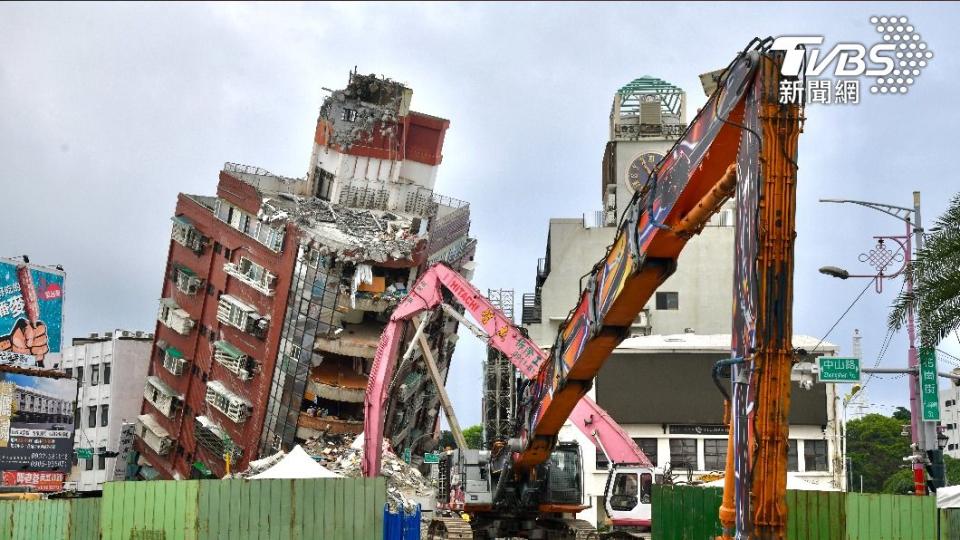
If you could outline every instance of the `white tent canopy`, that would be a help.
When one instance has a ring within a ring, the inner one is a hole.
[[[937,507],[940,508],[960,508],[960,486],[945,486],[937,489],[936,493]]]
[[[343,476],[327,469],[315,461],[301,446],[297,445],[279,461],[268,469],[248,478],[253,479],[268,479],[339,478]]]

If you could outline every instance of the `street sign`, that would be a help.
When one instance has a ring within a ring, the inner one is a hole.
[[[91,459],[93,455],[93,448],[77,448],[76,451],[78,459]]]
[[[411,452],[410,448],[406,448],[403,452],[402,456],[404,461],[409,464],[411,461]]]
[[[860,358],[842,357],[834,357],[822,356],[817,358],[819,370],[819,378],[820,382],[829,382],[844,383],[859,382],[861,379],[860,362]]]
[[[919,352],[919,380],[921,400],[922,416],[922,421],[940,421],[940,414],[939,399],[936,356],[933,348],[921,348]]]
[[[423,461],[424,464],[435,464],[439,463],[440,459],[440,453],[428,453],[430,452],[424,454]]]

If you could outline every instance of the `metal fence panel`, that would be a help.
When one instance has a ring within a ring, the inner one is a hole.
[[[694,488],[683,486],[654,486],[652,516],[652,532],[654,540],[704,540],[718,536],[721,531],[718,515],[718,511],[722,498],[722,490],[718,488]]]
[[[919,497],[899,495],[804,491],[788,491],[786,498],[788,513],[786,537],[790,540],[903,540],[960,539],[960,509],[954,514],[937,510],[935,497]],[[720,534],[718,510],[722,500],[722,491],[718,488],[704,488],[692,486],[653,486],[653,540],[703,540]]]
[[[99,538],[99,521],[100,499],[61,499],[57,500],[14,501],[0,501],[0,538],[8,538],[14,540],[95,540]]]
[[[104,485],[100,519],[102,540],[125,540],[172,539],[197,540],[197,515],[199,480],[179,481],[119,482],[109,482]]]
[[[102,499],[43,500],[39,501],[0,501],[0,539],[25,540],[283,540],[308,540],[317,538],[370,540],[383,538],[383,510],[386,499],[385,479],[344,479],[158,481],[142,482],[112,482],[105,484]]]
[[[935,497],[921,497],[897,495],[848,493],[845,501],[848,520],[848,525],[845,537],[849,540],[920,540],[938,538],[938,514]]]

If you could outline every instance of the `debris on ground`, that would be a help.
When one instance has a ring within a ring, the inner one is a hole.
[[[397,456],[384,440],[382,454],[381,475],[386,478],[387,488],[387,501],[393,511],[402,506],[407,512],[412,511],[423,498],[433,497],[435,490],[433,483],[422,475],[420,471]],[[361,465],[363,454],[363,435],[329,435],[322,438],[308,440],[302,446],[315,459],[325,467],[346,477],[358,477],[362,476]]]

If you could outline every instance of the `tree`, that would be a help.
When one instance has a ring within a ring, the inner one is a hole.
[[[911,412],[907,409],[899,405],[894,412],[892,416],[893,418],[905,423],[909,423],[911,420]]]
[[[863,476],[863,491],[877,493],[885,490],[887,481],[892,481],[904,463],[902,458],[911,454],[909,446],[909,440],[901,435],[902,420],[877,414],[870,414],[858,419],[847,422],[847,454],[851,461],[853,483],[858,486],[860,476]],[[898,487],[891,485],[891,490]]]
[[[952,198],[945,213],[939,218],[926,239],[926,245],[916,253],[915,260],[909,263],[907,269],[908,275],[913,281],[913,291],[902,291],[895,300],[888,318],[888,326],[894,330],[900,329],[905,322],[910,308],[916,310],[919,322],[918,327],[921,346],[934,347],[951,332],[960,328],[960,193]]]
[[[474,425],[463,430],[463,435],[468,447],[472,449],[482,449],[483,445],[482,434],[482,427],[479,425]]]
[[[468,447],[472,449],[482,449],[483,445],[482,434],[482,427],[479,425],[474,425],[463,430],[463,435]],[[451,431],[447,430],[442,430],[440,436],[438,448],[443,449],[447,447],[454,448],[458,447]]]
[[[902,494],[913,493],[914,487],[912,470],[907,465],[884,482],[883,491],[885,493]],[[960,484],[960,459],[956,459],[949,456],[944,456],[944,460],[946,469],[946,481],[947,485],[956,485]]]
[[[884,482],[883,487],[883,493],[898,494],[902,495],[914,493],[915,485],[914,487],[913,472],[909,464],[904,464],[902,468]]]
[[[457,445],[451,431],[447,430],[442,430],[440,435],[438,447],[441,451],[447,447],[456,449]]]

